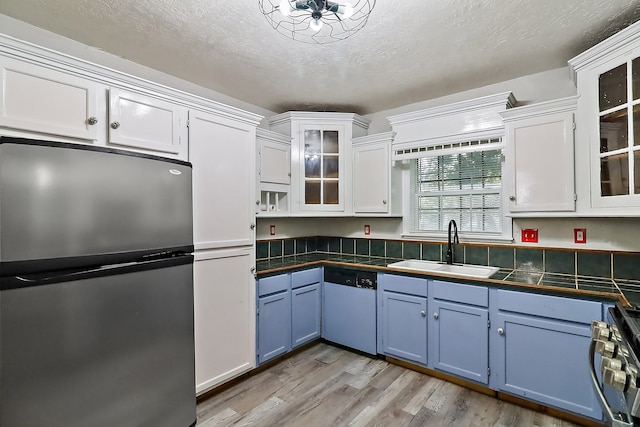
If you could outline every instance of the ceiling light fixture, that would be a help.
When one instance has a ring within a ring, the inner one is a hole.
[[[364,27],[375,4],[376,0],[351,0],[351,2],[336,2],[325,0],[258,0],[260,9],[274,29],[284,35],[294,40],[315,44],[324,44],[346,39]]]

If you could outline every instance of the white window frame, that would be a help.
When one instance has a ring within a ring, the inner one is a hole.
[[[481,134],[475,136],[484,139],[499,139],[499,142],[483,145],[474,145],[465,143],[469,141],[475,141],[474,135],[460,135],[454,138],[450,137],[439,141],[432,141],[418,154],[412,155],[413,159],[407,159],[401,160],[402,166],[403,216],[403,237],[428,241],[442,241],[447,239],[447,230],[435,231],[418,231],[414,229],[415,220],[413,206],[415,196],[414,189],[414,172],[411,167],[417,158],[457,154],[474,151],[480,151],[500,149],[504,152],[505,144],[505,135],[503,131],[499,134]],[[462,242],[513,242],[513,235],[512,218],[506,215],[508,206],[506,198],[507,188],[506,184],[510,178],[504,161],[504,153],[502,158],[501,186],[502,216],[502,229],[500,233],[471,232],[460,228],[458,223],[458,234]]]

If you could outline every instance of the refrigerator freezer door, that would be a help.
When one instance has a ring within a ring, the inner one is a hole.
[[[192,256],[184,256],[185,264],[149,270],[127,267],[108,269],[113,275],[18,288],[5,288],[0,294],[0,409],[0,426],[90,427],[119,426],[187,427],[196,424],[193,312]],[[176,259],[170,259],[167,264],[176,264]]]
[[[166,161],[160,158],[73,144],[20,143],[27,140],[0,138],[0,260],[3,266],[3,275],[17,274],[23,271],[11,267],[22,262],[23,266],[45,270],[53,267],[32,264],[32,260],[63,260],[68,258],[100,256],[192,247],[192,209],[191,168],[188,163]],[[65,263],[56,262],[55,268],[65,268]],[[66,265],[79,266],[77,260]]]

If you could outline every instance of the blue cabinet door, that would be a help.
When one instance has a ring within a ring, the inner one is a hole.
[[[429,304],[431,318],[429,322],[429,360],[433,368],[484,384],[488,384],[489,348],[488,309],[475,307],[462,304],[433,300]]]
[[[290,292],[286,291],[258,299],[258,313],[257,317],[258,331],[258,365],[277,356],[281,355],[291,350],[291,323]]]
[[[492,355],[492,376],[498,389],[519,396],[597,419],[601,418],[601,411],[590,380],[587,356],[591,337],[589,325],[500,312],[493,316],[491,329]]]
[[[292,347],[294,348],[319,337],[321,332],[321,287],[320,283],[313,284],[291,290],[291,307]]]
[[[424,297],[408,295],[393,292],[383,291],[381,304],[382,314],[381,322],[382,332],[381,336],[382,352],[387,355],[396,357],[426,365],[427,361],[427,320],[426,313],[428,300]]]

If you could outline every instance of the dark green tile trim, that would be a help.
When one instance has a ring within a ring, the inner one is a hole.
[[[285,240],[284,241],[284,256],[296,254],[295,253],[295,240],[291,239],[287,239]]]
[[[579,275],[601,277],[611,277],[611,255],[608,253],[584,252],[577,252],[577,269],[576,273]]]
[[[543,250],[539,249],[521,248],[516,248],[515,261],[516,269],[530,271],[543,271]]]
[[[307,248],[306,247],[306,252],[312,253],[317,251],[317,237],[313,236],[315,237],[310,237],[306,238]]]
[[[357,239],[356,242],[356,254],[359,255],[366,255],[366,256],[370,255],[369,240],[367,239]]]
[[[386,243],[386,255],[387,257],[396,258],[402,258],[402,242],[400,241],[396,241],[388,240]]]
[[[256,258],[259,259],[267,259],[269,256],[269,242],[257,242],[256,245]]]
[[[278,257],[282,256],[283,241],[281,240],[275,240],[269,242],[269,249],[270,253],[269,256],[272,257]]]
[[[488,248],[483,246],[465,246],[464,249],[465,255],[464,262],[468,264],[481,265],[488,265]]]
[[[505,247],[489,247],[489,265],[504,268],[515,268],[514,259],[514,249]]]
[[[640,253],[626,254],[617,254],[613,254],[613,268],[614,278],[619,279],[640,280]]]
[[[329,248],[329,252],[336,253],[340,253],[341,251],[341,239],[339,238],[334,237],[330,237],[328,242]]]
[[[408,259],[420,259],[420,244],[415,242],[404,242],[403,245],[403,258]]]
[[[422,246],[422,259],[424,260],[437,261],[441,261],[441,245],[436,243],[424,243],[420,246]]]
[[[352,255],[350,254],[355,254],[355,240],[351,238],[343,238],[342,241],[342,252],[340,253]]]
[[[307,252],[307,242],[305,238],[299,238],[297,239],[296,240],[296,254],[303,254]]]
[[[373,256],[384,257],[385,255],[385,241],[383,240],[371,240],[370,243],[370,255]]]
[[[326,252],[330,249],[328,249],[329,243],[329,238],[327,237],[317,237],[317,250],[321,252]]]
[[[545,272],[575,275],[575,251],[551,250],[545,250]]]

